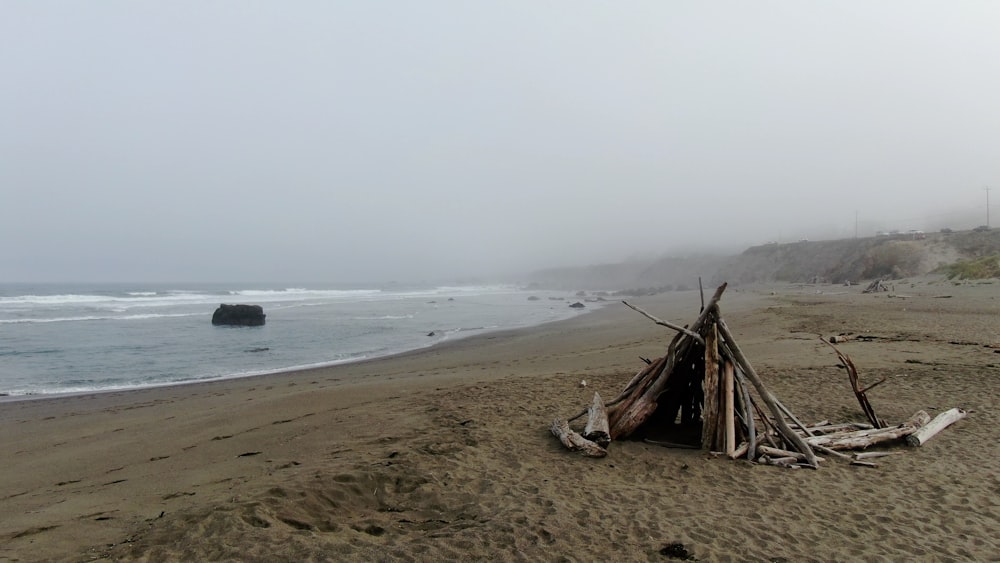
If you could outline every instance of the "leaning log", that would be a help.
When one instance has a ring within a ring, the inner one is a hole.
[[[577,451],[588,457],[605,457],[608,451],[595,443],[586,439],[576,432],[571,429],[567,421],[563,419],[556,419],[551,425],[550,430],[554,436],[556,436],[565,447],[572,451]]]
[[[736,447],[735,439],[735,406],[734,383],[734,368],[732,363],[727,361],[724,364],[722,384],[723,394],[724,411],[725,453],[731,457]]]
[[[921,446],[938,433],[953,423],[966,417],[967,412],[959,408],[953,408],[938,415],[932,420],[924,426],[905,438],[909,446]]]
[[[705,357],[705,369],[703,383],[703,406],[702,449],[711,450],[716,447],[715,437],[719,421],[719,353],[717,343],[717,329],[715,323],[712,323],[707,330],[705,340],[706,344]]]
[[[584,430],[583,437],[588,440],[596,443],[603,448],[607,448],[611,441],[609,429],[608,417],[605,405],[599,393],[595,392],[592,404],[588,412],[588,419]]]
[[[792,430],[784,420],[783,414],[775,403],[774,398],[767,389],[760,378],[739,347],[733,335],[723,319],[719,318],[717,323],[721,336],[726,342],[735,360],[745,375],[751,382],[774,418],[774,422],[782,437],[789,441],[797,450],[806,455],[806,463],[815,469],[819,466],[815,455],[809,445],[804,439]]]

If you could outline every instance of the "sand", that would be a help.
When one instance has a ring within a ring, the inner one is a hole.
[[[970,415],[920,448],[892,447],[897,455],[877,460],[878,468],[854,467],[830,458],[818,471],[784,469],[731,461],[702,451],[669,449],[640,442],[614,442],[605,459],[590,459],[565,451],[546,429],[553,418],[578,413],[596,389],[611,398],[642,365],[639,357],[661,356],[671,333],[618,304],[570,320],[519,331],[490,334],[377,361],[286,374],[126,392],[0,403],[0,561],[170,560],[295,561],[347,560],[666,561],[662,548],[676,542],[702,561],[1000,560],[1000,353],[990,345],[1000,345],[1000,283],[955,284],[927,278],[896,286],[896,295],[861,295],[859,287],[799,286],[729,290],[721,301],[723,315],[769,388],[803,419],[864,420],[833,353],[817,336],[853,331],[884,338],[840,345],[859,367],[863,383],[889,378],[869,395],[877,413],[889,421],[901,421],[920,408],[934,414],[958,405]],[[686,324],[697,316],[698,292],[677,292],[635,299],[635,303],[662,318]]]

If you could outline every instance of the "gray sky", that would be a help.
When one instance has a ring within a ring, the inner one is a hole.
[[[292,1],[49,2],[0,0],[0,281],[168,280],[173,281],[373,281],[433,279],[622,259],[639,254],[724,247],[738,249],[770,240],[853,236],[857,211],[862,236],[880,229],[967,228],[985,222],[986,185],[1000,205],[1000,2],[362,2]]]

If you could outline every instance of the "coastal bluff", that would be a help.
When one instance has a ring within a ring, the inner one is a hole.
[[[261,326],[265,324],[265,316],[263,309],[260,305],[234,304],[220,304],[213,314],[212,321],[212,325],[247,326]]]

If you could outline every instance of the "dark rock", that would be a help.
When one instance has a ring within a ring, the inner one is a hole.
[[[265,315],[261,306],[255,305],[235,304],[237,305],[221,304],[218,309],[214,312],[212,320],[212,325],[258,326],[265,325]]]
[[[569,307],[574,308],[584,308],[585,306],[584,304],[578,301],[569,305]]]
[[[251,348],[244,351],[250,353],[255,353],[269,351],[269,347],[254,347],[256,348]]]
[[[536,301],[540,300],[540,298],[536,296],[530,296],[526,299],[529,301]]]
[[[435,331],[432,331],[427,334],[428,337],[432,337],[436,335]]]

